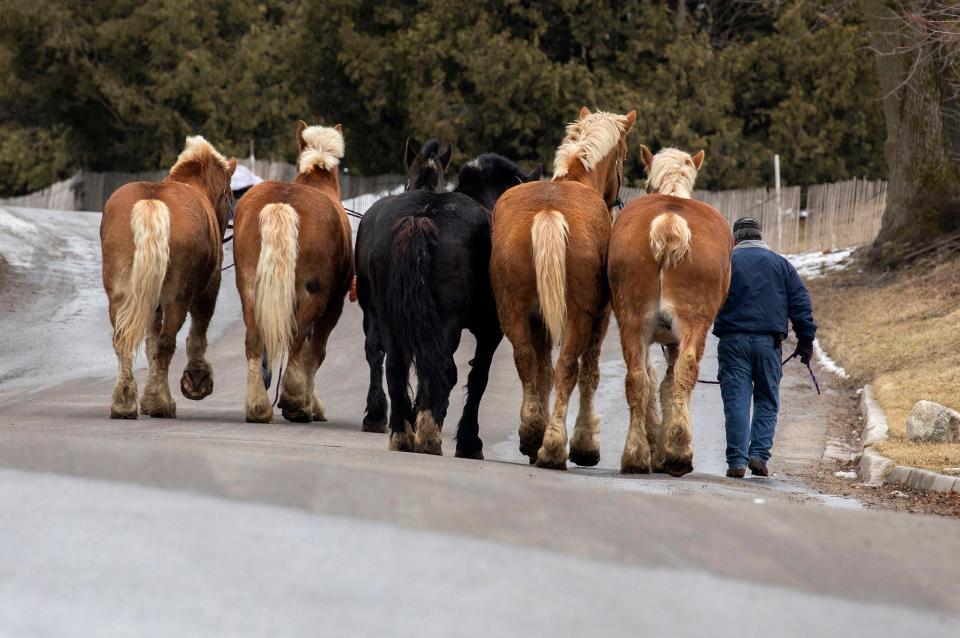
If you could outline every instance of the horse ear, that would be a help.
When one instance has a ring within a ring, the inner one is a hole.
[[[540,180],[542,176],[543,169],[542,164],[537,164],[527,176],[527,181],[531,182]]]
[[[446,170],[449,165],[452,155],[452,143],[448,143],[447,148],[439,157],[444,170]]]
[[[695,168],[699,171],[705,156],[705,150],[701,150],[692,157]]]
[[[640,145],[641,155],[645,166],[649,169],[652,163],[653,159],[653,155],[650,150],[646,145],[642,144]]]
[[[580,111],[579,118],[581,120],[585,118],[591,114],[591,111],[585,106],[583,106]]]
[[[308,126],[305,121],[299,119],[298,123],[296,136],[298,145],[301,152],[306,146],[303,136],[303,132]]]
[[[408,137],[406,141],[404,162],[407,169],[409,170],[417,156],[419,145],[412,137]]]
[[[636,110],[631,110],[626,116],[626,124],[625,133],[628,133],[633,127],[635,123],[636,119]]]
[[[338,123],[334,125],[335,130],[341,133],[342,133],[342,125],[339,123]]]
[[[228,173],[231,177],[233,175],[237,167],[237,162],[236,158],[230,158],[228,162]]]

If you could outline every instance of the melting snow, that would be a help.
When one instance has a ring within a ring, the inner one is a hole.
[[[814,343],[814,347],[817,357],[824,369],[844,379],[849,378],[849,374],[845,370],[845,369],[834,362],[825,351],[817,339]]]
[[[785,256],[794,266],[802,277],[810,279],[819,277],[829,271],[842,270],[850,264],[849,258],[852,254],[855,248],[848,248],[838,251],[825,253],[821,252],[815,252],[800,254],[789,254]]]

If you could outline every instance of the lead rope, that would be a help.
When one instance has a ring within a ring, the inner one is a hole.
[[[818,381],[810,364],[805,364],[818,395],[821,395],[821,390]],[[720,381],[707,380],[698,378],[696,382],[703,384],[716,385],[720,385]],[[796,352],[782,362],[781,366],[784,367],[789,361],[798,356]]]

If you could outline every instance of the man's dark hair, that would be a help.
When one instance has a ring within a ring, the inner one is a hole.
[[[762,240],[762,236],[759,222],[755,219],[750,217],[742,217],[735,222],[733,226],[733,236],[736,243],[749,240]]]

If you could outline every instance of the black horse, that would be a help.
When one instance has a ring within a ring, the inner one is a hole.
[[[451,147],[441,154],[436,140],[428,141],[419,153],[412,153],[409,139],[405,158],[409,173],[408,192],[378,200],[365,214],[358,231],[356,245],[357,296],[364,314],[365,348],[371,375],[363,430],[383,432],[387,421],[387,401],[382,388],[383,362],[386,354],[386,374],[392,409],[390,413],[390,449],[442,454],[440,432],[457,377],[454,355],[464,328],[474,333],[477,345],[467,383],[467,401],[457,429],[456,456],[483,459],[478,420],[479,404],[486,387],[493,355],[502,337],[489,280],[492,208],[501,194],[514,185],[540,178],[540,166],[527,175],[514,163],[496,154],[484,154],[462,167],[455,192],[441,192]],[[414,363],[419,384],[414,404],[408,393],[409,367]]]

